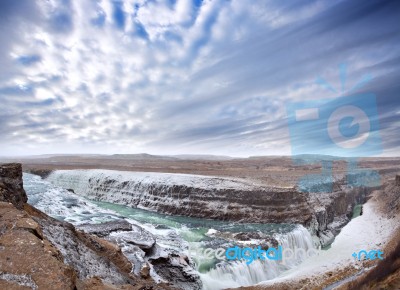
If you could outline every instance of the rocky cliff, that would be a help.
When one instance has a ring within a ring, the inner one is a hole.
[[[58,221],[25,203],[28,199],[23,189],[21,164],[6,164],[0,166],[1,197],[0,208],[0,289],[50,289],[55,290],[78,289],[178,289],[163,283],[157,284],[148,274],[136,275],[132,272],[132,264],[122,253],[117,245],[92,235],[76,230],[71,224]]]
[[[306,225],[312,234],[318,237],[321,245],[323,247],[327,246],[332,243],[336,235],[340,232],[341,228],[349,222],[353,213],[354,206],[358,204],[363,204],[366,200],[367,195],[370,193],[371,189],[363,187],[357,188],[342,188],[338,187],[337,190],[331,193],[310,193],[308,198],[311,209],[313,213],[312,218]]]
[[[22,168],[21,164],[12,163],[10,164],[5,164],[0,167],[0,202],[9,202],[13,204],[17,209],[22,209],[24,205],[27,201],[27,196],[23,188],[22,175]]]

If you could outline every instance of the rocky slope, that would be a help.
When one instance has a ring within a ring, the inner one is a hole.
[[[381,261],[374,267],[353,281],[341,285],[340,290],[363,289],[400,289],[400,224],[399,224],[392,238],[385,247],[384,251],[386,255],[385,259]],[[379,201],[380,203],[380,211],[385,214],[387,218],[395,218],[400,216],[400,175],[396,175],[394,183],[393,181],[388,182],[381,192]]]
[[[132,270],[132,264],[124,255],[118,245],[81,231],[77,230],[69,223],[57,221],[31,206],[25,203],[27,199],[22,183],[22,173],[20,164],[0,165],[0,180],[1,184],[0,201],[0,289],[79,289],[180,289],[164,283],[156,283],[145,269],[136,276]]]

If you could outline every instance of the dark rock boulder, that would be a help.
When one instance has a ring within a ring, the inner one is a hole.
[[[395,182],[396,186],[400,186],[400,175],[396,175],[396,177]]]
[[[152,265],[154,269],[161,278],[167,281],[174,281],[174,286],[180,289],[194,290],[198,290],[202,289],[202,283],[199,276],[197,272],[193,270],[193,265],[191,265],[188,257],[184,255],[178,254],[170,254],[167,256],[163,256],[153,257],[148,260]]]
[[[132,224],[131,224],[125,220],[119,220],[117,221],[112,221],[99,224],[84,224],[77,226],[80,230],[82,230],[87,233],[96,235],[97,236],[101,237],[105,237],[109,235],[110,233],[118,231],[132,231]]]
[[[259,232],[242,232],[234,235],[234,238],[240,241],[248,241],[252,239],[261,239],[261,236]]]
[[[17,209],[22,209],[24,205],[27,201],[27,196],[25,191],[23,188],[22,172],[22,168],[21,164],[15,163],[8,164],[4,164],[0,165],[0,202],[9,202],[13,204]]]
[[[123,246],[125,243],[137,246],[143,250],[149,250],[155,245],[156,241],[155,237],[151,233],[139,226],[135,225],[131,225],[131,231],[121,232],[115,232],[107,238],[112,241],[115,241],[118,245]]]
[[[270,236],[268,238],[267,236],[264,240],[265,243],[269,246],[276,248],[279,246],[279,242],[274,238]]]
[[[233,236],[233,240],[234,240],[240,244],[241,244],[252,247],[256,247],[261,246],[262,249],[269,249],[270,247],[274,247],[274,248],[278,247],[279,243],[274,237],[258,232],[240,232],[242,233],[238,233]],[[245,241],[245,244],[241,243]]]

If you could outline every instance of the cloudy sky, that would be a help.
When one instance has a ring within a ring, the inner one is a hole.
[[[331,99],[350,94],[348,90],[366,76],[372,78],[363,86],[356,87],[351,94],[372,93],[376,96],[383,155],[399,156],[400,150],[400,5],[399,1],[277,1],[211,0],[76,0],[1,0],[0,5],[0,98],[2,105],[0,112],[1,155],[23,155],[53,153],[134,153],[145,152],[155,154],[218,154],[238,156],[280,154],[290,154],[292,141],[289,132],[287,105],[294,102]],[[341,79],[339,66],[346,63],[346,77]],[[324,78],[333,88],[323,84],[318,78]]]

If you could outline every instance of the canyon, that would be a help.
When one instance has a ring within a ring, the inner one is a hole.
[[[41,176],[47,181],[72,193],[99,202],[107,202],[167,215],[240,223],[271,224],[302,224],[311,236],[316,247],[328,247],[345,225],[351,220],[356,206],[361,207],[377,187],[370,188],[348,185],[343,164],[336,164],[332,193],[301,191],[295,181],[304,174],[317,173],[321,168],[316,165],[293,166],[287,158],[255,158],[247,160],[230,159],[226,160],[161,160],[157,158],[159,172],[155,172],[153,158],[127,158],[118,160],[98,157],[88,168],[79,162],[70,162],[79,159],[59,157],[52,158],[39,160],[24,160],[23,170]],[[21,289],[49,289],[38,279],[39,275],[53,279],[49,273],[36,272],[36,267],[42,268],[47,263],[57,270],[57,277],[65,275],[61,282],[54,281],[56,289],[145,289],[202,289],[202,281],[197,274],[192,260],[179,251],[162,251],[155,236],[142,227],[118,221],[97,225],[89,224],[73,225],[65,221],[55,219],[28,204],[22,181],[22,168],[20,164],[6,164],[1,166],[0,189],[1,220],[5,235],[1,235],[0,245],[6,255],[2,261],[8,261],[16,249],[7,235],[20,235],[25,244],[34,243],[43,245],[34,251],[44,252],[39,266],[33,262],[29,250],[26,256],[16,256],[24,265],[20,271],[11,267],[14,262],[2,263],[0,282]],[[395,186],[399,184],[400,177],[396,176],[398,159],[365,159],[360,164],[365,168],[378,170],[384,184],[394,179]],[[255,230],[234,234],[229,239],[240,242],[253,241],[261,244],[266,241],[266,247],[276,244],[276,240]],[[226,233],[218,232],[213,236],[226,238]],[[398,203],[388,202],[387,207],[398,207]],[[316,188],[325,186],[323,180]],[[17,221],[18,227],[14,227],[13,220]],[[86,163],[89,157],[82,157]]]

